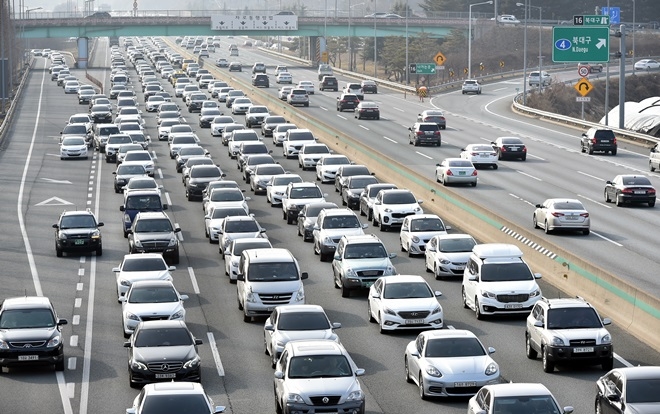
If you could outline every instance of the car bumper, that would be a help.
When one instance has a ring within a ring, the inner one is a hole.
[[[455,397],[470,396],[476,394],[482,386],[493,384],[497,384],[501,382],[499,374],[488,377],[475,377],[461,376],[449,378],[442,380],[438,378],[424,375],[424,382],[425,392],[428,396],[449,397]]]
[[[409,212],[407,213],[385,214],[380,217],[381,221],[381,224],[390,225],[401,225],[407,216],[418,214],[414,212]]]
[[[412,330],[441,329],[443,326],[443,314],[441,313],[430,315],[422,319],[406,319],[401,317],[384,313],[382,316],[382,323],[381,325],[383,330]]]
[[[348,414],[359,413],[364,405],[364,400],[353,401],[335,405],[311,406],[306,404],[294,403],[286,403],[286,413],[303,413],[307,414],[328,413]]]
[[[320,177],[321,181],[325,183],[328,182],[334,182],[336,175],[336,171],[332,172],[329,172],[325,171],[321,173]]]
[[[619,194],[618,196],[623,202],[628,203],[642,203],[655,202],[656,198],[656,196],[641,195],[629,195]]]
[[[199,382],[201,379],[201,366],[198,365],[197,367],[188,369],[182,369],[175,372],[159,373],[148,370],[135,370],[129,367],[131,374],[132,382],[136,384],[144,384],[163,381],[182,381]],[[160,366],[163,365],[159,363],[156,365]]]
[[[453,184],[461,184],[476,183],[479,177],[475,176],[445,176],[444,179],[445,182]]]
[[[102,242],[101,237],[97,239],[75,239],[57,240],[56,243],[58,249],[68,252],[73,251],[82,251],[95,250],[102,246]]]
[[[199,186],[195,185],[195,186],[188,185],[187,189],[189,194],[194,197],[200,197],[200,199],[203,195],[203,192],[206,187],[207,186]]]
[[[276,306],[283,305],[284,303],[263,304],[262,302],[256,303],[245,302],[244,305],[244,312],[246,316],[254,317],[263,316],[269,316],[272,312]],[[304,304],[305,300],[296,301],[296,292],[293,292],[290,301],[285,304],[291,305]]]
[[[560,364],[566,362],[570,362],[579,361],[585,363],[599,364],[604,360],[610,360],[613,356],[613,348],[611,344],[605,345],[590,345],[575,347],[562,347],[546,346],[547,357],[552,361]]]
[[[450,263],[448,264],[436,263],[436,276],[444,276],[451,277],[456,276],[463,277],[465,268],[465,263],[461,264]]]
[[[29,352],[24,348],[4,350],[0,353],[0,367],[4,367],[25,365],[46,364],[54,364],[64,360],[63,349],[63,343],[58,346],[51,348],[42,347],[40,348],[31,348]]]
[[[540,295],[523,302],[516,302],[504,303],[492,298],[479,297],[479,303],[482,314],[529,314],[531,311],[535,303],[540,299]]]

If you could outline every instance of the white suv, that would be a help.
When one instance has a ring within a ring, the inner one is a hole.
[[[525,337],[526,356],[530,359],[536,359],[537,355],[541,353],[543,364],[543,370],[548,373],[553,372],[556,364],[581,362],[591,364],[601,364],[604,371],[612,370],[613,364],[613,348],[611,335],[604,326],[611,324],[610,318],[601,319],[595,308],[581,297],[571,298],[549,299],[543,298],[537,302],[527,319]]]
[[[463,82],[462,87],[462,94],[466,94],[470,93],[481,94],[481,87],[480,83],[476,80],[470,79],[468,79]]]
[[[529,86],[539,86],[539,82],[542,82],[542,86],[547,86],[551,84],[552,80],[551,75],[544,71],[541,72],[537,71],[532,71],[528,77],[528,82]]]
[[[484,315],[503,314],[526,314],[530,312],[535,304],[541,297],[541,291],[536,281],[541,275],[532,271],[522,258],[523,253],[517,246],[509,244],[489,243],[475,246],[465,268],[462,284],[462,298],[464,307],[475,311],[477,319],[483,319]]]
[[[337,245],[343,235],[360,235],[364,234],[363,229],[367,227],[367,224],[361,224],[355,213],[349,209],[324,209],[319,214],[316,222],[313,228],[313,239],[314,253],[320,256],[320,261],[330,261],[334,255]]]
[[[373,226],[380,226],[381,231],[386,231],[393,225],[401,225],[406,217],[410,215],[424,214],[420,205],[422,201],[415,198],[414,194],[410,190],[404,189],[391,189],[389,190],[381,190],[377,195],[372,207],[373,213]]]
[[[283,217],[287,222],[287,224],[292,224],[297,220],[298,214],[306,204],[318,202],[324,202],[327,194],[322,192],[318,185],[308,182],[303,182],[301,183],[290,183],[282,196],[282,205]]]

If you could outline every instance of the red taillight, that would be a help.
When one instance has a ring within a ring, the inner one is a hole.
[[[451,170],[447,170],[446,175],[451,176],[453,176],[454,175]]]
[[[565,215],[562,213],[556,212],[552,212],[551,215],[555,217],[561,217]]]
[[[500,150],[502,151],[500,152],[506,152],[507,150],[508,149],[504,146],[502,146]]]
[[[591,140],[592,144],[596,144],[597,142],[596,138],[592,138]]]
[[[480,154],[474,152],[473,152],[472,151],[471,156],[476,156]]]
[[[616,146],[617,141],[615,137],[613,140],[613,144],[615,144]]]
[[[434,135],[440,135],[440,131],[436,131],[435,130]]]
[[[478,174],[476,169],[474,170],[473,171],[472,176],[477,176],[477,174]]]
[[[416,135],[420,136],[418,135],[424,135],[424,132],[422,131],[417,131]]]
[[[524,146],[523,145],[522,151],[525,152],[527,151],[527,148]]]
[[[623,188],[621,192],[625,194],[633,194],[633,190],[629,188]]]
[[[650,194],[654,195],[656,194],[656,190],[654,189],[649,189],[648,191],[647,189],[647,194],[652,195]]]

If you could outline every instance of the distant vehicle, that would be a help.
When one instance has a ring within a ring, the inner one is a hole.
[[[277,15],[294,15],[296,14],[292,11],[281,11],[276,14]]]
[[[99,11],[85,17],[88,18],[110,18],[112,17],[110,13],[105,11]]]
[[[498,23],[509,24],[520,24],[521,22],[515,16],[511,15],[501,15],[497,17],[497,21]]]
[[[652,59],[643,59],[637,62],[636,62],[634,66],[635,70],[643,70],[660,69],[660,62],[657,61]]]
[[[580,63],[579,63],[578,66],[579,67],[585,66],[588,67],[589,71],[589,73],[600,72],[598,73],[602,72],[603,68],[603,65],[601,64]]]

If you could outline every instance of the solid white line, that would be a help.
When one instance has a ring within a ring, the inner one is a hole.
[[[404,112],[404,110],[400,108],[394,107],[393,108],[393,109],[401,112]]]
[[[187,267],[188,270],[193,288],[195,294],[200,294],[200,293],[199,287],[195,276],[194,269],[191,267]]]
[[[224,377],[225,373],[217,347],[214,337],[213,332],[208,332],[207,335],[212,353],[215,363],[218,374],[220,377]]]
[[[429,156],[418,151],[415,151],[417,154],[422,156],[428,159],[432,159],[433,158]]]
[[[492,91],[494,92],[496,92],[507,89],[509,88],[499,88],[494,90]]]
[[[64,372],[56,372],[56,378],[60,394],[61,399],[63,404],[64,414],[73,414],[73,410],[69,398],[68,394],[67,385],[64,379]]]
[[[531,178],[536,180],[539,181],[543,181],[543,180],[539,178],[526,173],[519,170],[516,170],[519,174],[524,175]]]
[[[623,245],[604,236],[600,235],[600,234],[593,231],[591,231],[591,233],[604,240],[612,243],[619,247],[622,247]]]
[[[545,161],[545,159],[535,155],[528,153],[527,155],[530,157],[543,161]]]
[[[343,116],[339,115],[336,116],[342,119],[346,120],[348,119]]]
[[[397,143],[397,141],[386,136],[383,136],[383,138],[394,143]]]
[[[170,197],[169,192],[167,192],[166,191],[165,196],[167,202],[168,208],[171,208],[172,204]]]
[[[577,173],[578,173],[587,177],[595,179],[602,182],[607,181],[601,178],[595,176],[578,170]]]
[[[624,365],[624,366],[629,367],[633,367],[633,365],[618,354],[616,353],[613,354],[613,355],[615,359],[616,359]]]
[[[360,127],[368,131],[369,131],[369,128],[366,127],[362,125],[357,125]]]

